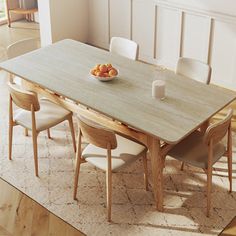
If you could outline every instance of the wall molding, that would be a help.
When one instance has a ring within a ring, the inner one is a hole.
[[[236,24],[236,15],[232,15],[224,13],[208,10],[203,9],[190,6],[190,5],[185,4],[181,4],[163,0],[152,0],[159,6],[161,6],[167,8],[178,10],[195,15],[203,16],[212,18],[212,19],[226,22]]]

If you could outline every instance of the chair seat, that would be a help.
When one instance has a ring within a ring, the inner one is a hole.
[[[207,169],[208,165],[208,150],[207,146],[203,141],[203,135],[200,131],[195,131],[185,139],[183,140],[172,149],[171,150],[168,154],[170,156],[174,158],[194,166],[202,168]],[[213,161],[212,165],[218,161],[225,153],[226,152],[226,148],[224,144],[223,143],[219,143],[214,146],[213,151]]]
[[[35,111],[36,121],[36,128],[37,132],[39,132],[50,128],[58,124],[72,116],[72,112],[71,112],[56,104],[46,99],[41,99],[40,102],[40,110],[36,112]],[[30,130],[32,130],[32,122],[31,113],[32,112],[21,109],[19,109],[14,117],[14,121],[18,124]]]
[[[145,154],[147,150],[146,147],[137,143],[127,139],[118,135],[116,135],[117,141],[117,148],[111,151],[112,159],[111,164],[112,162],[112,171],[116,171],[122,167],[131,163],[136,160],[140,157]],[[107,167],[107,150],[95,146],[91,144],[89,144],[84,150],[82,153],[82,158],[86,160],[86,161],[103,170],[106,171]]]

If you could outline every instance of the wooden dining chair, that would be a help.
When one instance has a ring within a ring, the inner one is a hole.
[[[230,185],[229,190],[231,193],[232,189],[232,141],[231,120],[233,115],[233,111],[234,110],[230,109],[226,117],[221,121],[217,123],[213,124],[209,126],[204,134],[198,130],[194,132],[187,137],[171,149],[167,155],[171,157],[184,162],[190,165],[201,168],[207,173],[207,215],[209,218],[210,212],[211,201],[212,177],[212,168],[215,163],[223,156],[227,156],[228,160],[228,176]],[[225,144],[222,140],[226,135],[227,133],[227,143]]]
[[[9,108],[9,159],[12,160],[12,147],[13,127],[18,125],[22,126],[28,130],[32,130],[33,147],[34,155],[35,173],[38,177],[38,161],[37,138],[38,134],[42,131],[47,130],[49,138],[50,138],[49,128],[53,127],[62,122],[68,120],[71,132],[74,150],[76,152],[76,144],[74,131],[72,117],[72,112],[69,111],[59,106],[44,98],[39,101],[36,93],[22,89],[21,87],[15,84],[8,83],[10,95]],[[13,103],[19,108],[13,115]]]
[[[39,43],[39,39],[37,38],[27,38],[18,41],[12,44],[7,47],[7,53],[8,59],[12,59],[13,58],[24,54],[37,49],[40,47]]]
[[[179,58],[176,69],[176,74],[182,75],[206,84],[208,84],[210,83],[211,75],[211,67],[208,65],[202,62],[191,58],[186,58],[183,57]]]
[[[111,38],[110,47],[110,52],[118,54],[124,57],[126,57],[133,60],[137,60],[138,54],[138,44],[135,42],[131,40],[125,38],[119,37],[113,37]]]
[[[176,70],[176,74],[177,74],[188,77],[188,78],[207,84],[209,84],[211,79],[211,71],[212,71],[210,66],[198,60],[190,58],[180,57],[177,64]],[[183,171],[185,163],[183,161],[180,169]]]
[[[79,131],[77,147],[76,160],[76,166],[74,186],[74,199],[76,199],[78,185],[78,181],[81,163],[88,162],[100,169],[106,172],[106,184],[107,206],[107,215],[108,221],[111,221],[111,212],[112,190],[112,172],[116,172],[126,165],[130,164],[136,160],[141,157],[143,158],[144,172],[144,181],[146,190],[148,190],[148,181],[147,160],[146,155],[147,151],[146,147],[140,144],[123,137],[115,134],[114,132],[103,127],[83,117],[78,117],[79,125]],[[82,135],[89,144],[82,152],[81,145],[81,141]]]
[[[12,44],[7,47],[7,58],[10,59],[17,57],[32,51],[37,49],[40,47],[39,43],[39,39],[35,38],[27,38],[18,41]],[[21,84],[21,78],[20,78],[16,76],[10,75],[10,81],[13,82],[13,79],[16,84]]]
[[[25,20],[33,22],[35,19],[34,14],[39,11],[38,10],[37,6],[37,2],[36,0],[26,1],[19,0],[19,1],[5,0],[6,4],[6,10],[8,22],[8,27],[11,27],[12,22],[15,14],[20,15],[20,17],[25,16]],[[15,3],[19,2],[18,3],[18,4]]]

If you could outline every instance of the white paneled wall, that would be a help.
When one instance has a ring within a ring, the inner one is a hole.
[[[214,35],[212,43],[211,65],[214,68],[212,77],[214,83],[219,84],[223,81],[226,87],[234,86],[234,90],[236,87],[236,24],[227,23],[220,21],[216,20],[213,25],[214,29]]]
[[[192,57],[197,59],[206,63],[208,62],[208,50],[209,46],[210,30],[210,26],[211,20],[209,17],[194,15],[189,13],[185,13],[183,16],[183,24],[182,45],[181,56],[188,57]]]
[[[87,0],[39,0],[38,3],[39,15],[40,27],[41,45],[44,46],[49,45],[53,43],[64,39],[69,38],[83,42],[86,42],[88,37],[88,7]]]
[[[134,0],[132,6],[132,21],[131,34],[131,38],[139,44],[139,58],[144,61],[146,61],[152,63],[155,56],[155,52],[154,54],[155,48],[155,16],[156,18],[155,11],[155,5],[153,1]]]
[[[174,70],[179,56],[182,56],[194,58],[210,64],[213,69],[212,78],[212,82],[236,90],[236,3],[231,2],[232,7],[223,10],[219,14],[219,9],[224,6],[224,0],[208,0],[188,1],[182,0],[180,1],[169,0],[89,0],[89,37],[88,42],[97,46],[108,49],[111,36],[121,36],[135,40],[139,45],[139,59],[147,62],[159,64]],[[193,4],[192,6],[183,3]]]
[[[128,38],[131,38],[131,12],[132,14],[131,7],[131,1],[129,0],[110,0],[110,37],[117,36]]]
[[[157,6],[157,10],[156,15],[157,13],[156,24],[156,47],[155,58],[157,59],[157,63],[165,66],[169,68],[175,68],[177,60],[178,60],[180,54],[181,48],[181,32],[182,14],[181,12],[175,9],[164,8],[159,6]]]
[[[89,43],[94,44],[92,45],[98,46],[103,48],[107,48],[109,43],[109,0],[89,0],[89,21],[88,19],[89,25]]]

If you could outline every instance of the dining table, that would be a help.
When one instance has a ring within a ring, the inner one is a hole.
[[[87,117],[116,132],[143,144],[148,147],[152,173],[152,188],[155,200],[156,210],[163,211],[163,172],[165,156],[172,147],[194,131],[200,128],[204,132],[212,116],[231,103],[236,97],[236,93],[230,90],[212,84],[208,85],[174,73],[168,70],[157,70],[157,66],[129,59],[96,47],[70,39],[66,39],[41,48],[21,56],[0,63],[0,68],[14,75],[22,78],[25,87],[47,97],[56,103],[74,112]],[[97,64],[104,64],[109,63],[119,70],[118,76],[114,80],[102,82],[90,75],[90,70]],[[165,99],[161,100],[152,97],[152,82],[159,79],[165,80]]]

